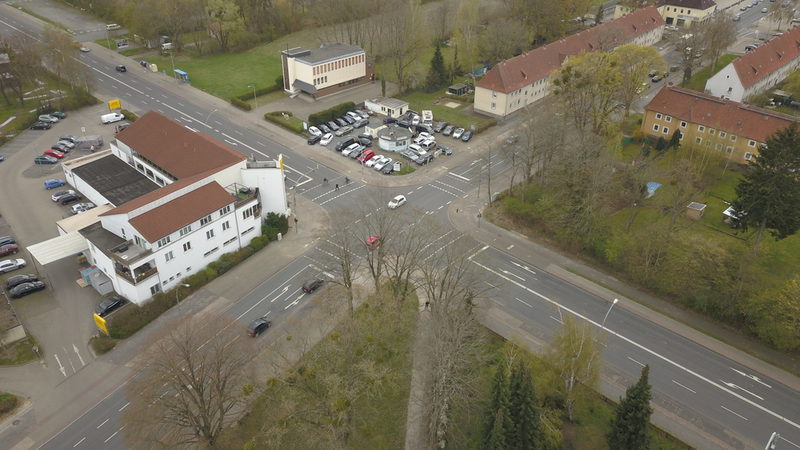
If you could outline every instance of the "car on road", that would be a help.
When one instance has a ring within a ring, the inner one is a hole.
[[[314,126],[312,126],[308,128],[308,132],[313,135],[316,136],[320,136],[323,134],[320,130],[320,129]]]
[[[377,248],[381,245],[381,241],[379,237],[377,236],[371,236],[364,241],[366,245],[369,250],[373,250]]]
[[[88,47],[82,46],[80,47],[80,51],[86,53],[86,52],[90,52],[90,49]]]
[[[303,283],[302,290],[306,293],[312,293],[322,286],[323,280],[319,278],[315,278],[307,280]]]
[[[258,336],[268,329],[271,325],[271,321],[267,320],[266,317],[261,317],[254,320],[249,324],[247,328],[247,332],[248,336],[254,337]]]
[[[466,131],[462,134],[461,139],[464,142],[468,142],[471,138],[473,135],[472,131]]]
[[[8,244],[0,246],[0,257],[16,254],[19,250],[17,245],[15,244]]]
[[[52,201],[57,202],[63,197],[67,195],[75,194],[76,193],[74,190],[68,189],[70,190],[64,190],[58,191],[51,195],[51,197]]]
[[[393,158],[383,157],[383,159],[375,164],[374,169],[378,171],[382,171],[387,167],[391,167],[393,162]]]
[[[9,236],[3,236],[5,237],[0,237],[0,245],[16,244],[16,240],[13,237]]]
[[[452,155],[453,153],[452,149],[444,145],[438,145],[438,147],[441,151],[444,154],[448,156]]]
[[[71,212],[73,215],[81,213],[89,210],[95,208],[95,204],[94,204],[90,202],[83,202],[85,203],[80,203],[76,204],[71,207]]]
[[[45,115],[39,115],[38,117],[38,121],[45,122],[55,123],[59,121],[60,120],[56,117],[48,114],[43,114]]]
[[[395,209],[403,205],[407,202],[406,197],[402,195],[398,195],[393,198],[393,199],[389,201],[388,205],[387,205],[389,209]]]
[[[104,124],[109,124],[121,121],[125,118],[123,114],[114,112],[116,113],[114,113],[106,114],[101,116],[101,123]]]
[[[43,152],[43,155],[48,156],[50,156],[58,159],[62,159],[65,157],[65,153],[62,152],[57,150],[52,149],[48,149]]]
[[[35,130],[46,130],[52,128],[52,124],[49,122],[37,121],[37,122],[33,124],[30,128],[30,129]]]
[[[5,260],[0,262],[0,273],[4,273],[16,270],[26,266],[25,260],[21,258],[11,259]]]
[[[127,69],[125,65],[116,65],[115,68],[116,71],[119,72],[127,72]]]
[[[761,13],[766,13],[768,12],[768,8],[767,7],[763,7],[761,10]]]
[[[6,281],[6,289],[10,289],[21,284],[26,283],[32,282],[39,281],[38,275],[33,274],[19,274],[21,275],[16,275],[9,277]]]
[[[321,141],[322,137],[321,135],[312,135],[307,139],[307,143],[308,145],[312,145],[316,144]]]
[[[364,163],[368,162],[371,159],[375,156],[375,152],[372,150],[368,149],[365,151],[357,158],[359,162]]]
[[[58,163],[58,159],[51,156],[47,156],[41,155],[43,156],[38,156],[34,158],[34,163],[37,164],[54,164]]]
[[[71,194],[64,196],[59,199],[58,202],[59,203],[64,206],[77,202],[83,198],[80,195],[76,194]]]
[[[44,181],[44,186],[46,190],[57,188],[65,185],[66,184],[65,180],[59,179],[49,179]]]
[[[651,78],[651,81],[654,83],[661,81],[663,78],[664,80],[664,74],[658,73],[660,74],[657,74]]]
[[[45,289],[45,283],[38,281],[23,283],[9,290],[9,293],[12,298],[20,298],[35,292]]]
[[[105,317],[115,310],[119,308],[124,305],[127,301],[124,297],[116,295],[112,297],[105,299],[98,304],[95,309],[95,313],[101,317]]]
[[[326,133],[320,140],[319,144],[323,146],[327,146],[332,141],[333,137],[334,136],[330,133]]]

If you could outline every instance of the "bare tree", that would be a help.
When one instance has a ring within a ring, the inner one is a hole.
[[[219,448],[218,438],[244,400],[249,386],[245,368],[253,356],[246,342],[233,342],[242,336],[230,328],[221,330],[212,324],[227,323],[230,319],[218,317],[206,323],[184,321],[172,323],[165,335],[159,336],[150,346],[147,355],[141,362],[141,373],[129,383],[132,401],[124,416],[126,435],[134,442],[157,448]]]
[[[501,19],[492,22],[487,26],[478,43],[480,54],[483,60],[493,64],[520,54],[528,48],[527,36],[527,32],[521,23],[515,20],[507,19]]]
[[[697,22],[693,22],[688,31],[682,34],[678,33],[672,40],[673,44],[681,57],[680,65],[683,72],[682,84],[689,83],[695,69],[699,66],[701,54],[698,52],[703,45],[702,28]]]
[[[218,43],[222,51],[225,52],[230,48],[232,36],[238,32],[244,30],[244,22],[241,16],[241,11],[238,5],[232,0],[206,0],[205,10],[207,17],[207,24],[210,34]]]
[[[526,183],[531,183],[535,173],[540,182],[545,182],[549,173],[548,169],[555,155],[562,151],[565,141],[566,117],[563,113],[555,111],[551,104],[545,104],[542,108],[528,108],[527,116],[518,129],[516,138],[519,142],[520,150],[519,158]]]
[[[390,253],[392,242],[398,231],[397,215],[388,210],[382,197],[369,196],[362,200],[359,217],[361,217],[358,230],[362,244],[366,250],[365,262],[373,279],[374,286],[376,291],[380,289],[380,285],[386,270],[386,255]],[[368,242],[368,239],[376,239]]]
[[[701,30],[702,32],[700,39],[707,52],[710,56],[712,61],[712,69],[715,69],[720,56],[725,53],[730,46],[734,44],[737,38],[736,31],[736,27],[732,15],[724,13],[717,13],[703,23]]]
[[[388,9],[380,18],[383,28],[382,35],[385,48],[384,54],[390,61],[396,78],[401,90],[409,89],[412,84],[408,70],[418,56],[420,51],[428,42],[425,31],[424,20],[420,7],[420,0],[395,0],[387,5]]]
[[[391,281],[391,288],[395,299],[401,303],[405,301],[410,293],[416,289],[416,283],[413,276],[419,267],[420,261],[430,252],[436,236],[441,234],[436,232],[439,228],[433,223],[433,219],[419,211],[409,214],[403,214],[405,219],[398,223],[397,231],[393,237],[390,245],[384,253],[386,272]]]
[[[643,80],[645,80],[650,71],[657,71],[662,73],[666,70],[666,66],[662,57],[654,47],[650,46],[645,47],[632,44],[628,44],[619,47],[615,51],[620,57],[620,64],[619,69],[621,76],[618,97],[624,108],[624,114],[622,118],[626,118],[629,114],[632,104],[642,96],[647,91],[647,86],[642,86]]]
[[[319,250],[325,254],[325,268],[335,277],[330,281],[343,287],[346,293],[349,312],[352,317],[355,313],[353,285],[355,277],[364,258],[355,253],[363,249],[363,239],[352,232],[352,212],[345,210],[338,212],[333,222],[332,233],[320,246]]]

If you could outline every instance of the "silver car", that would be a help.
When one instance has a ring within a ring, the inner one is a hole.
[[[25,260],[21,258],[16,259],[12,259],[0,261],[0,273],[4,273],[16,270],[26,266]]]

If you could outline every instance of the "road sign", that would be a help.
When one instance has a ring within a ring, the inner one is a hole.
[[[104,333],[109,336],[109,333],[106,324],[106,320],[95,313],[94,315],[93,313],[93,318],[97,327]]]
[[[108,101],[108,106],[111,111],[122,109],[121,104],[121,100],[119,99],[113,99]]]

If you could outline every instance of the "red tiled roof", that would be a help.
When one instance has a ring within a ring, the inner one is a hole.
[[[130,147],[145,158],[179,179],[214,169],[219,170],[230,166],[246,159],[246,157],[227,146],[201,133],[193,132],[180,124],[155,111],[150,111],[117,135],[117,139]]]
[[[795,117],[737,102],[673,86],[664,86],[644,109],[669,115],[676,119],[698,124],[717,129],[762,143],[766,141],[768,137],[796,121]]]
[[[149,242],[153,242],[192,223],[209,214],[235,201],[234,197],[216,182],[212,182],[174,199],[156,208],[138,216],[130,220],[130,224]]]
[[[614,47],[628,42],[638,36],[664,25],[664,20],[655,6],[637,10],[616,20],[593,27],[560,40],[532,50],[499,63],[490,69],[483,78],[476,83],[476,87],[507,93],[514,91],[544,77],[560,67],[566,57],[609,47],[609,43]]]
[[[733,65],[744,88],[747,88],[766,77],[778,69],[800,57],[800,27],[795,27],[756,49],[747,53],[733,61]]]

